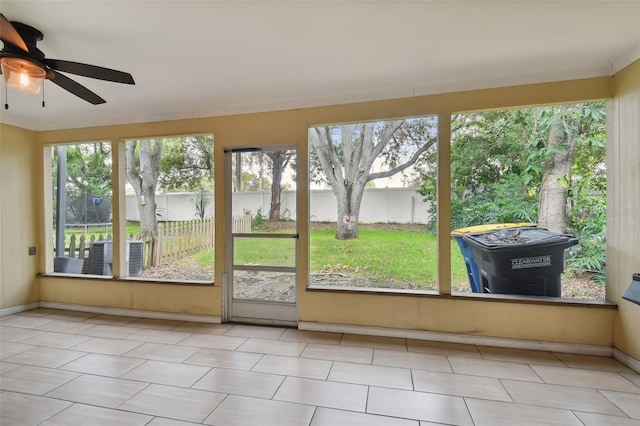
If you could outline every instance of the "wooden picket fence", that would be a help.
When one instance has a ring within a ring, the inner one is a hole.
[[[69,245],[67,248],[65,239],[65,253],[68,257],[73,258],[81,258],[83,259],[89,257],[89,250],[92,243],[96,241],[111,240],[111,234],[103,235],[90,235],[87,242],[87,236],[83,233],[79,238],[73,233],[70,238]]]
[[[127,238],[144,242],[144,255],[143,264],[145,268],[175,261],[185,257],[193,255],[201,251],[214,248],[215,222],[214,218],[206,218],[188,221],[164,222],[159,222],[156,238],[130,235]],[[74,233],[70,238],[69,246],[65,248],[65,254],[70,257],[77,258],[88,258],[91,242],[111,239],[111,235],[91,235],[87,238],[84,234],[77,237]],[[244,215],[233,218],[232,226],[234,233],[251,233],[251,215]]]
[[[174,261],[214,247],[214,232],[215,222],[213,218],[207,218],[189,221],[165,222],[159,222],[155,244],[150,248],[149,252],[153,254],[153,265],[157,265]],[[147,241],[145,245],[149,244]]]

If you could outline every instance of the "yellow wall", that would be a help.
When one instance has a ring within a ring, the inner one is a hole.
[[[201,285],[185,285],[144,283],[124,280],[67,278],[59,277],[42,277],[41,282],[41,300],[51,302],[114,308],[152,311],[199,315],[220,315],[220,287]]]
[[[308,206],[308,157],[307,128],[319,124],[435,114],[440,114],[442,124],[455,112],[611,98],[612,94],[611,78],[592,79],[485,90],[297,110],[164,122],[38,132],[35,143],[40,151],[46,144],[109,140],[115,145],[126,138],[202,133],[213,133],[215,137],[215,168],[216,258],[215,287],[196,287],[90,279],[41,278],[41,300],[79,304],[160,311],[215,315],[222,314],[222,292],[220,288],[226,263],[225,238],[224,174],[223,149],[231,147],[296,145],[298,149],[298,184],[299,196],[297,210],[301,238],[299,246],[299,317],[300,321],[360,325],[460,333],[488,336],[611,346],[615,310],[575,306],[481,300],[459,297],[434,297],[358,294],[340,292],[306,291],[309,271]],[[449,252],[451,242],[447,232],[441,232],[439,239],[439,289],[444,295],[450,292]],[[449,135],[447,125],[440,127],[439,173],[443,176],[450,175],[447,144]],[[448,197],[443,197],[440,207],[441,227],[448,229],[450,207]],[[441,180],[440,192],[448,194],[447,180]],[[43,211],[44,202],[42,197],[36,206]],[[38,246],[44,245],[46,239],[42,235]],[[115,211],[114,221],[123,221]]]
[[[613,80],[614,98],[610,105],[608,113],[614,118],[608,122],[608,169],[607,207],[608,213],[607,236],[608,253],[607,264],[607,298],[620,306],[615,316],[613,336],[615,347],[640,361],[640,306],[620,298],[632,280],[632,274],[640,271],[640,60],[616,75]]]
[[[39,295],[36,274],[38,270],[38,256],[28,256],[28,247],[37,245],[36,201],[39,197],[34,190],[34,183],[38,175],[34,166],[38,160],[34,149],[36,134],[34,132],[6,125],[0,123],[0,309],[16,306],[39,301]]]

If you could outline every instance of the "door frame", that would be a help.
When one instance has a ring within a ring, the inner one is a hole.
[[[284,146],[229,148],[224,149],[225,156],[224,160],[225,168],[224,178],[225,222],[224,226],[225,232],[225,269],[223,273],[222,298],[222,322],[238,322],[258,324],[297,326],[299,294],[298,288],[299,270],[299,219],[296,214],[296,228],[293,234],[241,233],[233,233],[232,225],[233,219],[233,193],[232,189],[233,177],[233,154],[248,152],[287,150],[294,150],[298,155],[298,147],[291,145]],[[293,275],[295,282],[295,302],[264,301],[260,300],[233,300],[233,288],[234,270],[238,270],[270,272],[289,272]],[[295,263],[294,267],[234,265],[234,238],[291,238],[295,239]],[[246,316],[234,314],[234,303],[238,305],[240,313],[249,309],[255,309],[256,316]],[[296,184],[296,206],[299,201],[300,194]],[[285,311],[284,318],[277,316]]]

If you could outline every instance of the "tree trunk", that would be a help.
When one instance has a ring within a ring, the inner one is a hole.
[[[150,140],[141,140],[139,154],[139,167],[137,163],[135,153],[137,141],[127,141],[125,146],[126,162],[126,171],[127,179],[134,189],[136,196],[140,220],[141,236],[155,238],[157,235],[157,219],[156,212],[157,208],[155,197],[159,177],[160,159],[162,151],[162,140],[155,140],[153,144]]]
[[[336,233],[335,239],[342,240],[357,239],[359,236],[359,213],[365,186],[367,181],[362,176],[354,182],[344,185],[344,190],[339,197],[337,193],[336,194],[338,217]]]
[[[549,130],[548,147],[553,154],[546,162],[541,184],[539,209],[538,226],[557,233],[565,233],[568,225],[567,207],[568,193],[568,184],[571,179],[571,170],[575,147],[575,139],[566,131],[562,117],[555,117]]]
[[[429,144],[425,144],[413,158],[389,171],[377,173],[370,173],[376,159],[391,140],[395,131],[403,125],[403,120],[389,122],[385,129],[376,135],[374,131],[374,123],[365,123],[358,129],[358,125],[341,125],[341,140],[338,144],[332,140],[330,127],[316,128],[310,134],[310,143],[327,178],[336,198],[338,218],[335,238],[339,240],[358,239],[358,227],[360,207],[366,184],[373,179],[390,176],[406,168],[415,162],[421,153],[428,148]]]
[[[276,222],[280,221],[282,178],[283,173],[291,157],[291,153],[286,151],[274,151],[266,153],[270,160],[272,167],[271,201],[269,215],[269,222]]]

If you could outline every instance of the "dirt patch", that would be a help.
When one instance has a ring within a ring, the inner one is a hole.
[[[267,273],[263,272],[258,273],[238,271],[234,296],[243,299],[252,299],[295,302],[295,289],[294,278],[292,274]],[[405,281],[399,281],[386,278],[382,279],[366,276],[356,273],[346,273],[327,270],[322,273],[311,274],[310,285],[318,287],[340,287],[380,289],[415,290],[437,290],[435,285]],[[143,274],[143,278],[149,279],[186,281],[213,281],[213,269],[200,266],[194,258],[187,257],[170,264],[165,264],[146,269]],[[565,274],[562,278],[562,297],[568,298],[605,300],[605,288],[594,282],[586,275],[575,275]],[[470,292],[469,285],[453,285],[453,292]]]
[[[148,268],[143,271],[142,278],[149,279],[187,281],[214,281],[214,272],[213,268],[202,267],[193,257],[187,257],[174,261],[169,264],[162,264],[154,267]]]

